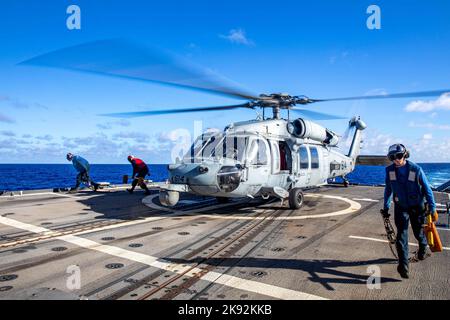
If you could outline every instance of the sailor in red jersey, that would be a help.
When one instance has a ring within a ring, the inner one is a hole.
[[[146,165],[144,161],[131,155],[128,156],[128,161],[132,164],[133,170],[132,178],[133,180],[131,189],[127,189],[128,193],[133,193],[134,189],[139,182],[140,187],[145,190],[145,194],[149,195],[151,193],[150,192],[144,181],[145,177],[145,176],[149,174],[149,170],[147,165]]]

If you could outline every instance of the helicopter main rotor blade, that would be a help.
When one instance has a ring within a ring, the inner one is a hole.
[[[152,110],[146,111],[128,112],[122,113],[118,113],[100,114],[100,116],[106,116],[122,118],[130,118],[146,116],[159,115],[165,114],[184,113],[190,112],[209,111],[213,111],[226,110],[240,108],[252,108],[251,103],[246,103],[242,104],[224,106],[202,107],[195,108],[177,109]]]
[[[426,97],[439,96],[446,93],[450,93],[450,89],[446,89],[444,90],[423,91],[417,92],[399,93],[389,94],[369,95],[363,96],[345,97],[341,98],[321,99],[305,99],[306,103],[324,102],[331,101],[342,101],[359,100],[380,99],[403,98]]]
[[[291,111],[297,112],[307,117],[308,118],[315,120],[330,120],[341,119],[345,119],[345,117],[334,115],[318,112],[304,109],[296,108],[290,108]]]
[[[111,39],[85,43],[49,52],[19,63],[21,65],[31,65],[86,72],[95,74],[156,83],[194,90],[236,98],[250,100],[259,99],[257,95],[246,92],[230,81],[209,70],[195,66],[180,57],[162,50],[149,48],[129,40],[121,39]]]

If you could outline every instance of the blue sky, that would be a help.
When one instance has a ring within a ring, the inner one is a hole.
[[[94,163],[126,163],[127,154],[132,153],[152,163],[169,163],[174,130],[184,128],[192,132],[194,120],[203,120],[203,127],[222,128],[230,122],[254,118],[255,112],[248,110],[170,115],[121,120],[97,115],[102,113],[216,105],[240,103],[239,100],[146,83],[67,71],[16,65],[22,61],[53,50],[86,42],[116,37],[132,38],[144,44],[166,48],[200,65],[210,68],[256,93],[284,92],[318,98],[347,96],[386,92],[390,93],[450,88],[450,1],[315,1],[228,1],[220,3],[212,1],[104,1],[60,0],[44,1],[2,0],[0,6],[0,163],[64,163],[67,151],[81,154]],[[450,162],[450,99],[444,96],[433,98],[323,103],[310,106],[313,110],[346,116],[359,115],[368,123],[362,152],[368,154],[385,153],[389,144],[402,141],[411,148],[413,160],[423,162]],[[81,30],[68,30],[66,26],[66,9],[71,3],[81,7]],[[381,9],[381,30],[370,30],[366,27],[367,7],[376,3]],[[345,119],[320,122],[336,132],[344,132],[346,125]]]

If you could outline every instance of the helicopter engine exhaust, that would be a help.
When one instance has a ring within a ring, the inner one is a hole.
[[[339,140],[338,136],[332,131],[321,126],[313,122],[300,118],[298,118],[292,122],[292,128],[290,133],[299,138],[307,139],[307,138],[327,144],[331,146],[336,146]]]

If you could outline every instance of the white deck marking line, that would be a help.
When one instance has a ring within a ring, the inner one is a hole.
[[[183,267],[183,264],[172,263],[160,258],[108,245],[98,243],[92,240],[72,235],[65,235],[54,238],[55,239],[67,242],[88,249],[93,250],[121,258],[144,264],[153,267],[173,272],[181,274],[188,270],[190,266]],[[310,300],[315,299],[317,300],[325,298],[298,291],[245,279],[212,271],[199,278],[213,283],[221,284],[228,287],[244,290],[280,299],[291,299]],[[50,232],[52,230],[36,226],[5,217],[0,217],[0,223],[16,228],[39,233]],[[202,269],[195,268],[186,275],[192,276],[195,273],[201,273]]]
[[[54,192],[56,193],[47,192],[49,193],[45,193],[51,195],[56,195],[61,197],[76,198],[80,198],[78,197],[74,197],[76,196],[66,194],[58,193]]]
[[[32,196],[49,195],[54,195],[63,197],[76,198],[78,198],[71,195],[58,193],[56,192],[43,192],[41,193],[30,193],[20,194],[6,195],[1,198],[6,198],[19,198],[28,196]]]
[[[192,212],[197,212],[208,209],[214,208],[218,208],[233,205],[230,203],[228,204],[220,204],[210,207],[203,208],[199,209],[195,209],[184,211],[175,211],[163,216],[148,217],[140,220],[127,221],[105,226],[89,229],[77,231],[54,231],[49,229],[44,232],[45,238],[41,237],[44,235],[37,236],[33,238],[28,238],[23,240],[19,240],[11,242],[0,244],[0,248],[23,244],[31,242],[37,242],[46,241],[56,237],[66,235],[68,232],[72,235],[78,235],[89,234],[97,232],[130,226],[151,222],[162,220],[169,217],[174,217],[178,216],[183,215],[193,216]],[[41,233],[40,231],[35,233]]]
[[[49,230],[44,232],[46,237],[47,238],[42,238],[42,236],[37,236],[33,238],[28,238],[23,240],[19,240],[11,242],[0,244],[0,248],[12,246],[32,242],[36,243],[37,242],[46,241],[61,236],[66,235],[66,233],[70,233],[72,235],[78,235],[89,234],[97,232],[109,230],[117,228],[130,226],[138,224],[156,221],[164,219],[166,217],[149,217],[142,220],[136,220],[104,226],[96,228],[89,229],[77,231],[73,232],[74,231],[62,231],[64,232]],[[170,216],[175,216],[173,215],[167,215]],[[39,231],[35,233],[40,233]]]
[[[450,229],[448,228],[436,227],[437,230],[448,231],[450,231]]]
[[[16,193],[21,191],[19,191],[10,191],[16,194],[10,195],[6,194],[3,196],[4,198],[13,197],[19,197],[32,196],[49,195],[53,195],[63,197],[75,198],[79,198],[81,196],[87,196],[84,194],[78,194],[78,196],[71,195],[66,193],[54,192],[47,192],[27,193],[20,194]],[[119,190],[129,188],[129,186],[124,186],[122,187],[109,187],[105,189],[99,189],[99,194],[103,190]],[[87,188],[86,191],[88,191]]]
[[[366,198],[354,198],[351,200],[359,201],[374,202],[379,202],[379,200],[372,199]]]
[[[307,193],[305,197],[321,198],[326,198],[344,201],[350,204],[348,208],[341,210],[329,213],[311,215],[293,216],[286,217],[286,216],[279,217],[275,217],[274,220],[299,220],[317,218],[322,218],[343,215],[355,212],[361,209],[361,204],[352,200],[343,197],[327,195]],[[266,219],[262,216],[257,217],[249,216],[241,216],[231,215],[223,216],[219,214],[203,215],[197,215],[201,210],[197,210],[193,209],[188,211],[181,211],[186,215],[194,215],[207,218],[214,219],[224,219],[247,220],[255,220]],[[154,196],[149,196],[143,199],[143,203],[147,206],[156,210],[167,210],[171,211],[170,209],[165,207],[154,204],[152,200],[159,195],[152,195]],[[202,209],[201,211],[213,209],[216,207],[207,207]]]
[[[378,242],[388,243],[388,241],[383,239],[372,238],[366,237],[356,236],[350,235],[349,238],[355,239],[366,240]],[[414,243],[408,243],[409,245],[414,246],[418,246],[418,244]],[[450,247],[443,247],[443,250],[450,250]]]
[[[328,299],[318,296],[277,286],[251,280],[243,279],[238,277],[232,276],[226,274],[222,274],[215,272],[209,272],[200,279],[204,280],[230,287],[246,291],[254,292],[260,294],[286,300],[328,300]]]

